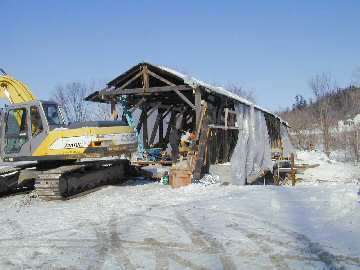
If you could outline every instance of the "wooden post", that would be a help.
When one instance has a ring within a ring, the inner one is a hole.
[[[147,111],[144,116],[143,125],[142,123],[143,135],[143,142],[144,148],[148,148],[148,118]]]
[[[223,152],[224,150],[224,157],[223,157],[225,162],[228,162],[229,156],[229,150],[228,129],[228,108],[226,108],[228,107],[224,108],[225,113],[224,120],[225,127],[224,134],[224,144],[223,142],[224,147]]]
[[[111,117],[113,120],[117,120],[118,116],[116,109],[116,103],[115,101],[111,101]]]
[[[201,90],[200,88],[196,88],[195,91],[195,103],[196,119],[196,128],[198,131],[199,127],[199,123],[200,121],[202,108],[201,107]]]
[[[291,154],[290,160],[291,164],[291,174],[292,186],[295,186],[296,180],[295,162],[294,154],[292,152]]]
[[[163,116],[164,110],[162,109],[158,109],[158,114],[162,116],[161,117],[159,123],[159,143],[161,146],[162,147],[164,136],[163,135],[163,122],[164,118]]]
[[[228,121],[229,109],[227,108],[225,108],[225,120],[224,118],[225,126],[225,131],[227,129],[228,125]]]
[[[149,76],[148,69],[146,65],[145,64],[142,68],[144,69],[142,70],[143,76],[143,84],[144,92],[146,92],[149,88]]]
[[[176,116],[177,112],[176,111],[172,111],[171,114],[170,119],[168,124],[166,133],[164,141],[164,143],[168,144],[167,143],[169,142],[169,138],[171,129],[171,125],[174,123]]]

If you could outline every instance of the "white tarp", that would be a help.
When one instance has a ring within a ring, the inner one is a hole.
[[[252,106],[250,107],[240,103],[235,107],[238,114],[238,124],[240,128],[239,132],[238,141],[233,153],[231,160],[232,180],[233,184],[243,185],[247,183],[250,183],[262,175],[263,172],[267,170],[272,170],[271,147],[266,123],[264,115],[262,111],[256,109]]]

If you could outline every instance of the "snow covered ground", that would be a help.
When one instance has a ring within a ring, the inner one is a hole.
[[[110,186],[80,198],[61,202],[44,202],[29,198],[29,195],[18,195],[0,199],[0,269],[208,269],[360,269],[360,203],[358,179],[360,175],[360,169],[352,165],[330,161],[320,153],[301,152],[298,156],[305,163],[320,163],[319,167],[310,169],[300,176],[304,180],[295,187],[211,185],[196,184],[178,189],[141,180],[131,181],[122,186]]]

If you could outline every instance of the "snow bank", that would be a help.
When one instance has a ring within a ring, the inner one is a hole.
[[[322,152],[318,151],[299,151],[297,154],[297,163],[303,163],[311,165],[316,164],[320,165],[317,167],[308,169],[301,175],[298,176],[302,178],[302,182],[308,182],[312,183],[317,182],[340,183],[358,183],[360,179],[360,167],[350,162],[341,162],[330,159]]]

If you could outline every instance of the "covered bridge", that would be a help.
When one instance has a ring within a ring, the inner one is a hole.
[[[168,146],[171,126],[175,125],[180,131],[192,131],[196,134],[195,142],[186,155],[187,165],[187,170],[192,179],[197,179],[209,170],[209,165],[231,162],[231,168],[232,182],[238,184],[251,183],[273,169],[272,158],[287,158],[292,149],[287,130],[287,124],[274,114],[267,110],[221,87],[214,86],[169,68],[147,63],[139,63],[109,82],[105,88],[88,96],[85,100],[111,104],[112,115],[117,118],[116,104],[121,104],[129,112],[141,111],[134,127],[142,136],[142,142],[145,149],[152,147],[159,147],[165,150]],[[148,121],[152,117],[154,121]]]

